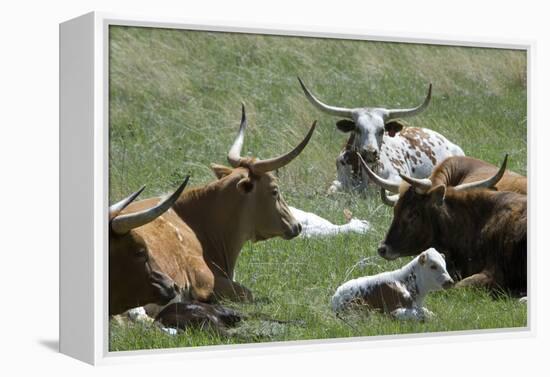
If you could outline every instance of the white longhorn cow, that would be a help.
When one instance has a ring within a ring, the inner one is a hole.
[[[407,109],[389,109],[378,107],[345,108],[327,105],[315,97],[298,77],[301,86],[308,100],[321,111],[344,119],[338,121],[336,125],[339,130],[351,134],[345,147],[337,158],[337,178],[329,188],[329,193],[341,190],[348,191],[362,191],[367,188],[369,179],[360,167],[357,156],[358,152],[368,164],[371,169],[381,177],[397,183],[401,182],[400,173],[416,178],[425,178],[429,176],[436,165],[451,156],[464,156],[462,149],[437,132],[426,128],[408,127],[399,118],[417,115],[426,109],[431,99],[432,85],[430,84],[427,96],[422,104],[416,107]]]

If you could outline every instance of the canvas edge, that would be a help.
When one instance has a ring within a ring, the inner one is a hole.
[[[108,352],[108,324],[107,305],[107,225],[105,220],[108,206],[108,31],[109,25],[126,26],[156,27],[197,30],[245,33],[260,33],[274,35],[284,35],[412,43],[525,50],[527,54],[528,97],[527,102],[528,115],[527,119],[528,135],[529,223],[533,224],[534,207],[531,205],[536,197],[533,174],[534,162],[531,157],[534,153],[534,129],[532,125],[533,57],[536,43],[532,40],[519,40],[427,34],[380,32],[362,30],[308,26],[255,24],[251,22],[220,22],[137,16],[98,12],[93,12],[95,40],[94,47],[95,74],[94,81],[95,107],[94,138],[94,199],[94,238],[95,242],[94,275],[94,355],[92,363],[111,364],[165,360],[199,359],[213,357],[247,356],[290,353],[297,350],[305,352],[328,350],[341,350],[359,347],[364,348],[384,346],[394,346],[502,339],[532,337],[536,334],[534,312],[537,304],[533,299],[537,293],[532,282],[536,280],[533,254],[530,241],[528,254],[529,282],[528,324],[526,328],[512,329],[477,330],[443,333],[415,334],[329,339],[220,346],[115,352]],[[529,226],[529,240],[532,241],[533,225]]]
[[[94,100],[93,96],[94,76],[94,41],[93,14],[87,14],[59,25],[59,31],[59,154],[60,158],[59,165],[60,204],[59,213],[59,348],[60,352],[88,363],[93,363],[95,353],[93,348],[95,323],[94,308],[94,275],[93,263],[95,242],[93,233],[94,177],[93,171],[94,159],[94,126]]]

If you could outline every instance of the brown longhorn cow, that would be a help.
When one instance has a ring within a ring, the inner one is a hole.
[[[448,158],[435,168],[430,178],[434,186],[441,184],[454,187],[462,187],[462,191],[466,188],[465,184],[477,182],[484,180],[497,174],[499,168],[491,164],[481,160],[469,157],[458,156]],[[527,178],[507,169],[501,179],[492,187],[498,191],[509,191],[527,195]]]
[[[399,190],[400,194],[394,208],[394,217],[384,240],[378,249],[378,254],[387,259],[416,255],[427,248],[432,247],[444,252],[449,262],[453,264],[457,275],[464,278],[456,286],[476,285],[486,287],[494,291],[502,289],[514,294],[525,295],[527,290],[527,197],[516,192],[485,190],[479,188],[492,188],[505,176],[507,155],[500,169],[492,176],[477,182],[469,182],[453,187],[441,183],[435,184],[429,179],[417,179],[402,175],[403,182]],[[367,173],[384,189],[392,190],[388,184],[371,171]],[[368,166],[362,165],[368,172]]]
[[[211,168],[217,176],[216,180],[204,186],[188,190],[179,197],[173,207],[155,222],[137,229],[148,244],[157,246],[150,249],[151,258],[162,272],[174,280],[181,290],[182,298],[206,302],[215,296],[238,300],[252,300],[252,294],[250,290],[234,281],[235,266],[242,247],[249,240],[255,242],[279,236],[289,240],[301,233],[301,225],[292,215],[280,192],[276,177],[270,172],[285,166],[298,156],[308,143],[315,128],[315,121],[303,141],[291,151],[279,157],[264,160],[240,156],[247,124],[245,110],[243,105],[240,129],[227,157],[231,167],[212,164]],[[160,200],[155,198],[131,204],[126,210],[130,212],[150,207]],[[175,236],[167,240],[167,232]],[[155,311],[147,308],[149,313]]]
[[[479,182],[486,181],[497,175],[499,168],[487,162],[470,157],[458,156],[454,156],[446,159],[441,163],[435,167],[429,179],[432,183],[434,187],[441,184],[455,189],[461,191],[470,189],[472,185],[487,189],[515,192],[520,194],[527,195],[527,178],[509,170],[505,170],[500,180],[492,185],[480,185]],[[394,193],[398,193],[400,189],[400,185],[380,177],[368,167],[364,169],[369,177],[381,188],[381,197],[383,202],[390,206],[394,206],[399,196],[395,195],[388,196],[386,190]],[[355,156],[359,161],[359,156]]]
[[[180,187],[168,198],[153,206],[131,214],[120,214],[124,209],[131,204],[144,189],[145,185],[139,190],[109,208],[109,314],[113,315],[121,313],[131,308],[150,303],[166,304],[176,296],[176,288],[172,279],[160,271],[154,260],[150,260],[150,254],[156,245],[147,242],[149,237],[144,237],[145,225],[152,223],[170,209],[185,187],[188,181],[188,176]],[[152,226],[146,229],[151,230]]]

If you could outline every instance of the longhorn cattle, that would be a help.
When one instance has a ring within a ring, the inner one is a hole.
[[[391,315],[399,319],[423,319],[434,315],[422,305],[428,293],[452,287],[454,282],[447,272],[444,256],[431,247],[422,253],[400,269],[381,273],[376,275],[362,277],[348,281],[337,288],[332,298],[332,306],[334,311],[338,313],[344,309],[355,307],[377,310]]]
[[[329,192],[354,190],[363,191],[368,187],[368,176],[362,173],[356,153],[360,154],[373,170],[380,176],[396,183],[401,183],[399,172],[417,178],[425,178],[429,176],[435,166],[446,158],[453,155],[464,156],[462,149],[435,131],[424,128],[408,127],[398,118],[415,116],[425,110],[430,102],[432,90],[431,83],[425,101],[417,107],[405,109],[389,109],[377,107],[346,108],[327,105],[315,97],[299,77],[298,79],[307,98],[315,107],[324,112],[344,119],[335,124],[340,131],[351,134],[344,148],[336,160],[337,178],[329,188]]]
[[[394,207],[394,217],[384,240],[378,249],[379,255],[390,260],[400,257],[414,255],[429,247],[433,247],[445,253],[448,261],[452,263],[458,275],[464,278],[456,286],[483,286],[495,291],[502,289],[514,294],[525,295],[527,288],[527,197],[516,192],[485,190],[479,188],[491,188],[498,184],[506,172],[507,155],[501,167],[495,175],[477,182],[470,182],[454,187],[441,184],[434,185],[430,179],[418,179],[402,175],[404,181],[399,189],[400,195]],[[376,176],[371,170],[368,175]],[[378,177],[381,184],[385,181]],[[363,164],[367,171],[369,167]]]
[[[168,198],[153,206],[131,214],[120,214],[123,210],[135,200],[145,187],[142,188],[109,208],[109,314],[113,315],[121,313],[133,307],[150,303],[165,304],[176,297],[177,290],[172,279],[160,271],[155,261],[150,259],[150,254],[155,252],[158,243],[148,242],[151,237],[143,237],[154,229],[154,224],[143,230],[145,225],[152,223],[170,209],[187,184],[188,176],[180,187]],[[170,234],[165,235],[169,238]]]
[[[286,165],[299,155],[308,143],[315,128],[315,121],[301,143],[291,151],[279,157],[264,160],[240,156],[247,124],[244,104],[239,131],[227,157],[231,167],[214,164],[210,165],[218,179],[202,187],[187,190],[177,200],[170,211],[156,221],[156,225],[151,224],[135,230],[143,230],[143,236],[149,244],[156,242],[159,248],[151,249],[151,259],[182,289],[182,298],[205,302],[216,296],[239,300],[251,300],[253,296],[250,290],[234,281],[234,272],[238,256],[244,243],[250,240],[256,242],[279,236],[290,240],[301,233],[301,225],[292,215],[280,192],[276,178],[270,172]],[[160,199],[156,198],[131,204],[127,210],[132,211],[148,208]],[[163,227],[162,231],[149,232],[147,226]],[[165,233],[170,233],[175,236],[167,242]]]
[[[469,157],[458,156],[448,158],[435,168],[430,178],[434,186],[441,184],[446,186],[459,187],[463,190],[467,188],[466,184],[478,182],[489,178],[497,174],[499,168],[491,164],[481,160]],[[509,191],[527,195],[527,178],[507,169],[500,180],[495,184],[493,188],[499,191]]]
[[[494,190],[515,192],[520,194],[527,195],[527,178],[509,170],[505,170],[500,180],[492,185],[488,185],[486,180],[494,179],[500,169],[491,164],[484,161],[469,157],[461,156],[454,156],[446,159],[436,167],[429,178],[434,186],[442,184],[460,191],[467,190],[471,185],[478,186],[480,181],[485,181],[485,188],[489,188]],[[386,190],[396,193],[399,191],[400,185],[379,177],[369,168],[364,168],[367,174],[373,182],[381,187],[381,196],[384,203],[391,206],[395,205],[399,195],[388,196],[385,191]]]

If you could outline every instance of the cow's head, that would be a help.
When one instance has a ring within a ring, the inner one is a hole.
[[[113,205],[109,209],[109,221],[110,225],[109,238],[109,314],[118,314],[128,309],[150,303],[165,304],[174,298],[177,292],[174,283],[169,277],[158,271],[157,267],[154,262],[149,260],[149,251],[146,241],[134,229],[149,223],[159,217],[171,207],[180,195],[187,183],[189,177],[187,177],[180,187],[170,196],[152,208],[135,213],[125,214],[120,214],[143,190],[145,186],[128,197]]]
[[[434,237],[437,231],[437,221],[441,212],[445,210],[445,197],[447,190],[462,191],[494,187],[503,176],[506,169],[508,155],[506,155],[500,169],[495,175],[483,180],[467,183],[451,188],[442,184],[434,186],[429,178],[419,179],[400,174],[404,182],[399,184],[384,179],[376,175],[363,160],[359,158],[364,169],[373,182],[381,187],[383,200],[387,204],[394,206],[394,217],[384,240],[378,249],[379,255],[390,260],[400,257],[416,255],[433,245]],[[385,190],[399,193],[390,198],[386,196]]]
[[[228,167],[212,164],[213,171],[220,180],[220,184],[226,185],[228,191],[234,190],[235,194],[235,201],[239,202],[239,211],[245,211],[242,217],[247,224],[243,225],[246,229],[250,239],[257,241],[279,236],[288,239],[298,236],[301,231],[301,224],[293,217],[288,206],[283,198],[276,178],[271,172],[281,168],[288,164],[299,155],[308,143],[315,128],[315,121],[301,143],[291,151],[281,156],[263,160],[241,156],[241,151],[244,139],[244,134],[247,124],[245,109],[243,104],[242,109],[242,117],[239,132],[227,156],[228,162],[233,167]]]
[[[338,129],[343,132],[354,134],[352,145],[352,149],[360,154],[368,162],[374,162],[378,160],[385,132],[392,137],[404,127],[404,123],[397,118],[414,116],[425,110],[429,103],[431,98],[432,84],[429,85],[428,93],[423,103],[415,108],[403,109],[391,109],[370,107],[352,108],[337,107],[328,105],[322,102],[315,97],[304,84],[300,78],[298,78],[302,88],[308,100],[316,107],[322,111],[332,115],[344,118],[336,123]]]
[[[437,291],[443,289],[447,289],[453,286],[455,283],[447,271],[446,266],[445,256],[432,248],[430,248],[419,255],[416,259],[416,268],[415,268],[417,276],[421,280],[424,290],[428,291]]]

